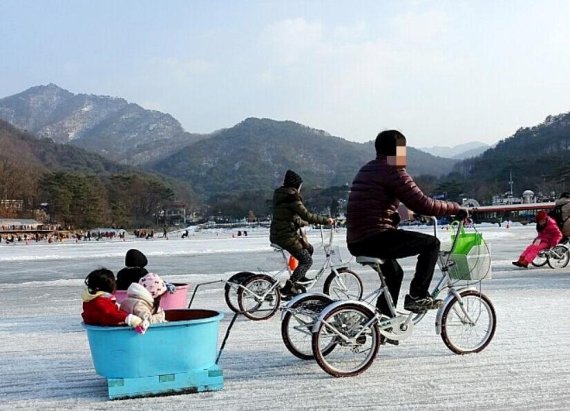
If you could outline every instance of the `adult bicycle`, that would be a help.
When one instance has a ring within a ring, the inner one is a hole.
[[[371,366],[384,339],[399,341],[409,338],[413,331],[415,325],[425,317],[427,311],[417,313],[397,310],[388,291],[381,267],[384,261],[376,257],[358,256],[356,262],[373,269],[378,274],[381,286],[360,300],[334,302],[325,307],[314,322],[311,340],[313,355],[320,367],[329,374],[335,377],[344,377],[358,375]],[[445,345],[455,354],[465,354],[479,352],[486,348],[493,338],[496,327],[496,314],[490,299],[474,286],[485,276],[484,269],[490,270],[490,258],[487,250],[488,267],[479,266],[471,272],[465,273],[465,264],[452,253],[459,236],[456,236],[450,251],[443,251],[439,253],[438,263],[442,276],[431,293],[432,299],[437,297],[447,289],[447,295],[436,314],[435,326]],[[375,302],[380,295],[385,297],[392,316],[385,316],[376,309]],[[467,274],[471,275],[472,281],[465,281]],[[462,228],[461,221],[457,230]]]

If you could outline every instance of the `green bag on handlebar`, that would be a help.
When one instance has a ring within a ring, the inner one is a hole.
[[[455,254],[467,255],[473,247],[483,245],[484,243],[482,233],[476,232],[470,233],[466,233],[462,225],[460,226],[458,221],[453,221],[450,228],[455,229],[455,234],[452,234],[451,237],[453,246],[452,253]]]
[[[460,226],[458,222],[453,222],[450,227],[456,231],[451,236],[453,246],[451,251],[450,258],[453,264],[449,265],[448,270],[449,279],[455,280],[478,281],[492,278],[491,261],[491,256],[489,247],[483,239],[482,233],[474,232],[465,232],[462,225]]]

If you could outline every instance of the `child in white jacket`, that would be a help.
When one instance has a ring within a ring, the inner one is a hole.
[[[149,273],[140,279],[138,283],[132,283],[127,290],[127,298],[121,304],[120,309],[124,311],[145,319],[152,323],[157,323],[166,322],[164,310],[160,306],[160,300],[167,290],[166,283],[157,274]]]

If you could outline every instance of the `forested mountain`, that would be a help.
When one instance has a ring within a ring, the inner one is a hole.
[[[190,185],[203,201],[213,203],[221,211],[220,201],[234,204],[242,202],[245,212],[268,199],[272,190],[281,184],[284,172],[290,167],[302,175],[308,188],[346,187],[351,181],[359,167],[374,157],[373,142],[355,143],[291,121],[249,118],[233,127],[205,135],[188,134],[174,118],[166,114],[143,109],[120,98],[74,94],[52,84],[29,89],[19,94],[0,99],[0,118],[31,132],[16,142],[2,143],[3,161],[19,159],[21,168],[39,174],[49,171],[71,170],[75,173],[98,175],[129,172],[108,160],[117,160],[142,165],[151,172],[159,172],[176,180],[186,194]],[[477,157],[462,161],[436,157],[408,146],[408,170],[427,194],[445,194],[449,199],[458,200],[464,197],[473,197],[484,203],[496,195],[507,191],[509,178],[512,172],[515,196],[527,189],[547,195],[554,191],[570,190],[569,168],[570,152],[570,113],[548,117],[541,125],[520,129],[513,135]],[[103,155],[106,160],[78,149],[72,150],[71,143]],[[18,186],[3,183],[4,198]],[[45,137],[62,144],[58,145],[36,137]],[[234,210],[236,216],[242,211]],[[469,149],[465,146],[454,149]]]
[[[511,173],[514,184],[513,191],[515,196],[520,196],[524,190],[529,189],[548,197],[552,192],[570,191],[570,113],[566,113],[547,117],[543,123],[533,127],[519,129],[514,135],[499,142],[495,147],[488,150],[478,157],[466,160],[456,165],[454,174],[447,178],[460,178],[465,179],[465,191],[475,198],[488,199],[494,194],[505,193],[509,188],[508,184]]]
[[[140,164],[157,159],[170,154],[206,136],[195,134],[191,134],[183,130],[179,122],[171,116],[157,111],[147,110],[120,98],[82,94],[74,94],[53,84],[33,87],[19,94],[0,99],[0,118],[41,138],[49,138],[58,143],[75,145],[100,154],[111,160],[126,164]]]
[[[48,203],[48,211],[51,217],[59,223],[76,227],[96,227],[102,225],[132,226],[156,221],[156,213],[175,199],[185,200],[190,203],[191,191],[186,184],[156,174],[143,171],[133,167],[116,164],[98,155],[73,146],[57,144],[48,139],[39,139],[18,129],[4,121],[0,120],[0,199],[14,199],[23,200],[24,209],[31,213],[37,211],[42,203]],[[8,216],[16,210],[0,209],[0,214]]]
[[[360,166],[376,157],[373,142],[363,143],[354,143],[290,121],[276,121],[268,119],[249,118],[229,129],[220,131],[216,136],[195,143],[164,159],[153,164],[151,168],[165,174],[190,182],[197,193],[207,196],[227,192],[235,192],[249,190],[272,190],[281,184],[286,169],[293,169],[303,176],[307,187],[323,187],[349,185]],[[440,176],[450,171],[455,161],[435,157],[409,147],[409,172],[414,175],[429,174]]]
[[[53,84],[31,88],[23,92],[0,100],[0,118],[41,138],[49,138],[58,143],[78,146],[99,154],[110,160],[131,164],[138,164],[182,180],[196,188],[203,198],[221,193],[255,190],[269,191],[281,182],[282,175],[287,168],[293,168],[301,172],[310,185],[324,187],[349,184],[360,166],[374,157],[373,143],[354,143],[290,121],[275,121],[267,119],[248,119],[231,128],[207,135],[192,134],[185,132],[177,121],[169,115],[141,108],[120,98],[71,93]],[[426,174],[441,176],[450,171],[455,161],[437,157],[409,148],[409,172],[414,175]],[[74,156],[83,157],[83,152],[76,151],[70,158]]]

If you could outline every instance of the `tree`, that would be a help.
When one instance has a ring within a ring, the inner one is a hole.
[[[49,204],[50,215],[53,221],[56,221],[65,226],[91,228],[108,222],[109,212],[107,205],[107,196],[105,187],[96,176],[87,176],[65,172],[56,172],[45,175],[40,182],[46,199]]]

